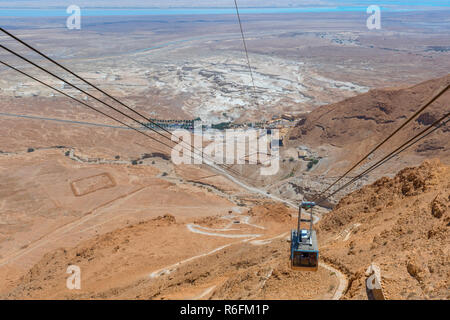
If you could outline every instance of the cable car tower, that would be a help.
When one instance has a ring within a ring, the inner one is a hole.
[[[291,262],[291,267],[293,270],[308,271],[318,271],[319,253],[316,232],[313,228],[313,209],[317,204],[314,202],[302,202],[299,207],[298,222],[297,229],[291,230],[291,254],[290,258]],[[310,219],[302,219],[302,208],[306,210],[310,209]],[[301,222],[309,223],[309,229],[301,229]]]

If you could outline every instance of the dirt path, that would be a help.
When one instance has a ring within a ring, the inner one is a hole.
[[[242,241],[241,241],[224,245],[206,253],[202,254],[192,257],[171,265],[167,267],[165,267],[153,272],[150,274],[150,278],[156,278],[165,275],[169,274],[175,271],[182,265],[186,263],[190,262],[199,258],[205,257],[211,255],[215,253],[231,246],[235,244],[247,241],[249,240],[244,240]]]
[[[187,225],[188,229],[192,232],[211,236],[215,236],[233,238],[237,238],[248,237],[246,239],[219,247],[207,253],[195,256],[158,270],[151,273],[149,278],[155,278],[172,273],[178,269],[182,265],[200,258],[208,256],[231,246],[237,244],[241,244],[247,242],[253,245],[265,245],[277,239],[289,236],[289,231],[268,239],[254,240],[262,235],[238,234],[223,234],[211,232],[203,232],[195,229],[193,225]],[[348,285],[348,282],[344,274],[335,268],[323,262],[319,262],[319,266],[328,270],[334,274],[338,280],[339,283],[331,299],[334,300],[339,300],[344,293]],[[205,293],[195,298],[200,299],[213,292],[216,287],[212,287],[205,291]],[[213,229],[207,228],[212,231],[229,231],[235,229]],[[272,269],[265,278],[264,283],[269,279],[272,273],[273,269]]]
[[[340,299],[344,293],[348,285],[348,283],[347,279],[344,275],[343,273],[331,266],[325,263],[321,262],[319,262],[319,266],[324,268],[334,273],[334,275],[338,278],[339,282],[339,284],[334,293],[332,300],[340,300]]]
[[[251,224],[249,216],[238,216],[230,215],[222,217],[231,222],[223,229],[214,229],[192,224],[186,226],[190,232],[216,237],[235,238],[241,240],[221,246],[210,251],[184,260],[152,272],[149,276],[153,278],[172,273],[182,265],[197,259],[208,256],[236,244],[249,243],[256,246],[266,245],[277,239],[289,236],[289,232],[285,232],[267,239],[259,239],[263,234],[249,233],[243,234],[227,233],[231,231],[236,231],[239,229],[233,229],[233,220],[238,217],[241,225],[247,225],[262,230],[267,229],[262,226]],[[8,264],[26,255],[48,243],[56,241],[64,237],[67,233],[80,226],[87,221],[101,214],[101,210],[116,201],[123,201],[145,189],[147,187],[142,187],[125,195],[101,205],[84,216],[60,227],[30,244],[27,249],[12,253],[0,261],[0,267]],[[281,199],[264,191],[254,187],[249,186],[245,183],[227,173],[226,171],[212,163],[211,167],[217,170],[227,178],[251,193],[261,195],[265,198],[269,198],[277,202],[283,203],[290,207],[297,208],[295,203]],[[344,275],[338,270],[329,265],[321,262],[320,267],[327,269],[334,273],[338,280],[339,284],[333,296],[333,299],[340,299],[347,286],[347,281]],[[198,297],[200,299],[205,297],[214,291],[215,287],[211,287]],[[314,224],[320,220],[320,216],[314,215]],[[266,281],[272,275],[268,274]]]

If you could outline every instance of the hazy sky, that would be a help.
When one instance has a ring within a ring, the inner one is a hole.
[[[234,0],[0,0],[0,7],[45,7],[54,6],[61,7],[73,4],[83,7],[229,7],[234,5]],[[415,5],[428,6],[450,6],[450,0],[384,0],[380,1],[376,0],[339,0],[247,0],[238,0],[240,7],[287,7],[310,6],[324,5],[329,6],[361,5],[368,6],[372,4],[376,4],[386,6],[394,5],[407,6]]]

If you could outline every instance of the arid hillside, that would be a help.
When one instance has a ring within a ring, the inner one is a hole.
[[[365,271],[373,262],[380,267],[384,292],[389,299],[449,299],[450,261],[449,229],[450,225],[450,167],[441,164],[438,160],[424,162],[420,167],[406,168],[398,173],[393,179],[383,178],[344,197],[332,212],[325,216],[318,226],[322,246],[321,251],[323,259],[339,267],[349,278],[350,286],[344,298],[351,299],[366,299]]]
[[[247,210],[214,216],[202,217],[189,221],[176,218],[169,214],[117,229],[82,242],[75,246],[64,247],[48,252],[37,263],[0,293],[0,297],[8,299],[25,298],[94,299],[329,299],[335,296],[344,281],[343,299],[367,299],[365,270],[373,263],[380,267],[384,293],[387,299],[447,299],[450,276],[449,264],[450,186],[450,169],[436,160],[424,162],[420,167],[402,169],[394,178],[384,178],[344,197],[334,210],[324,215],[317,226],[321,256],[321,266],[318,272],[300,272],[289,269],[289,230],[295,226],[295,211],[280,204],[262,201]],[[82,271],[82,290],[67,290],[66,285],[66,268],[71,265],[78,265]]]
[[[338,103],[321,107],[306,115],[298,123],[290,135],[290,140],[296,140],[315,146],[323,144],[328,144],[338,147],[344,147],[365,142],[369,144],[373,141],[379,141],[401,124],[441,89],[450,83],[450,75],[441,78],[430,80],[408,88],[400,88],[377,89],[342,101]],[[447,92],[436,101],[407,128],[413,131],[431,124],[446,113],[450,100],[450,93]],[[449,129],[447,128],[435,134],[431,141],[418,146],[415,152],[422,152],[430,156],[430,152],[437,150],[449,152],[448,142],[442,138]]]

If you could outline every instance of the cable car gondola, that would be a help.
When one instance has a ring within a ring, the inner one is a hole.
[[[298,222],[297,229],[291,230],[291,254],[290,258],[291,262],[291,267],[293,270],[308,271],[317,271],[319,263],[319,253],[316,233],[313,229],[313,208],[317,205],[313,202],[302,202],[299,208]],[[310,219],[301,219],[302,208],[306,210],[310,208]],[[309,223],[309,229],[301,229],[301,222]]]

